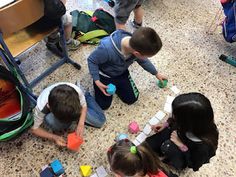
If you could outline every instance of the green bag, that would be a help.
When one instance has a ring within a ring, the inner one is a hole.
[[[85,43],[94,44],[98,44],[101,38],[107,36],[117,29],[115,27],[114,17],[110,14],[102,9],[98,9],[93,12],[89,11],[81,11],[75,10],[71,12],[72,18],[72,36],[73,38],[77,38],[80,42]]]
[[[16,92],[19,98],[20,106],[20,110],[15,115],[8,117],[0,117],[0,141],[5,141],[11,139],[16,136],[18,135],[29,127],[33,124],[33,119],[32,110],[33,106],[34,106],[25,90],[23,88],[21,84],[17,78],[17,75],[11,74],[15,72],[11,72],[1,65],[0,66],[0,79],[7,81],[13,84],[15,87]],[[0,109],[4,110],[5,109],[1,106],[4,106],[5,102],[3,101],[6,100],[4,96],[4,92],[3,90],[2,95],[0,91],[0,100],[2,100],[1,104],[0,105]],[[5,55],[4,51],[0,49],[0,53],[1,52]],[[1,92],[1,87],[0,90]]]

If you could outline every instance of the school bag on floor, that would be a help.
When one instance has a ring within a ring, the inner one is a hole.
[[[21,84],[17,78],[11,72],[1,65],[0,66],[0,141],[5,141],[10,139],[18,135],[33,124],[32,108],[32,104],[30,102],[29,96],[26,94],[21,85]]]
[[[77,38],[80,42],[85,43],[94,44],[98,44],[101,38],[107,36],[112,33],[116,29],[114,19],[114,17],[106,11],[104,11],[101,7],[93,12],[89,11],[81,11],[75,10],[71,12],[72,18],[72,30],[73,38]]]
[[[231,43],[236,41],[236,1],[234,0],[221,0],[221,3],[223,7],[224,13],[226,17],[222,25],[223,29],[223,35],[226,41]]]

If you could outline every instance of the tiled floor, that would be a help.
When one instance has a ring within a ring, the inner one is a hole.
[[[205,1],[193,0],[147,0],[144,4],[145,14],[144,25],[154,28],[158,33],[162,39],[164,45],[162,49],[151,61],[157,66],[160,71],[168,76],[171,84],[174,83],[180,88],[182,93],[186,92],[197,91],[203,93],[211,100],[215,114],[215,120],[218,126],[220,134],[219,141],[219,145],[216,156],[212,158],[209,164],[203,165],[197,173],[190,170],[186,170],[179,175],[185,177],[203,177],[207,176],[212,177],[227,176],[236,177],[236,82],[236,68],[217,59],[221,53],[236,56],[235,44],[229,44],[224,41],[219,29],[212,35],[207,34],[208,28],[220,6],[219,2],[214,0]],[[138,102],[130,106],[125,105],[116,97],[115,97],[111,108],[106,112],[107,122],[102,129],[97,129],[86,127],[85,134],[85,142],[79,153],[74,153],[67,150],[59,148],[50,142],[34,137],[29,133],[25,133],[17,139],[9,142],[0,143],[0,177],[14,177],[18,176],[27,177],[39,176],[39,172],[42,166],[57,158],[62,162],[69,177],[76,177],[80,176],[79,169],[79,165],[91,164],[95,170],[99,165],[104,165],[108,171],[106,160],[106,150],[114,141],[115,135],[120,132],[127,133],[127,126],[130,121],[135,120],[143,127],[150,118],[159,110],[163,110],[165,100],[167,95],[175,95],[168,89],[160,89],[155,85],[156,79],[135,64],[129,68],[132,75],[140,91],[140,97]],[[78,71],[71,66],[65,65],[56,71],[48,77],[35,88],[35,92],[39,93],[43,88],[49,84],[60,81],[67,81],[74,82],[79,79],[85,87],[89,87],[92,91],[92,80],[88,73],[87,64],[86,59],[95,46],[82,46],[79,50],[70,54],[73,59],[82,65],[82,69]],[[20,58],[23,60],[22,67],[29,79],[39,73],[48,65],[55,60],[50,52],[44,47],[44,43],[41,43]],[[87,10],[91,10],[102,7],[112,12],[112,10],[103,0],[69,0],[67,5],[70,10],[76,9]],[[129,135],[133,139],[134,135]]]

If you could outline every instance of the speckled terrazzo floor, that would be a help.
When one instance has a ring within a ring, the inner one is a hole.
[[[221,53],[236,56],[236,48],[235,44],[229,44],[224,41],[219,29],[212,35],[207,34],[208,28],[220,6],[219,1],[211,0],[207,1],[191,0],[146,0],[144,5],[145,13],[144,26],[149,26],[155,29],[162,39],[164,45],[161,51],[154,57],[150,59],[158,68],[162,73],[166,74],[171,82],[176,84],[183,94],[184,92],[197,91],[203,93],[211,100],[215,113],[215,120],[220,131],[219,144],[216,157],[212,158],[210,163],[202,166],[199,171],[194,173],[192,170],[186,170],[179,175],[185,177],[214,177],[227,176],[236,177],[236,82],[236,68],[217,59]],[[119,132],[127,133],[127,125],[132,120],[136,120],[142,128],[150,118],[159,110],[163,110],[165,100],[167,95],[175,95],[168,89],[159,89],[155,84],[155,78],[150,75],[135,64],[129,68],[132,75],[140,91],[140,97],[138,102],[128,107],[115,97],[111,108],[106,112],[107,122],[102,129],[95,129],[90,127],[86,127],[85,134],[85,142],[79,153],[74,153],[67,150],[59,148],[53,143],[34,137],[29,133],[25,133],[17,139],[9,142],[0,143],[0,177],[14,177],[18,176],[27,177],[32,177],[39,176],[39,172],[42,166],[50,162],[57,157],[60,160],[65,168],[68,177],[80,177],[79,165],[92,165],[94,169],[103,164],[108,171],[106,160],[106,150],[114,141],[115,135]],[[38,93],[49,84],[60,81],[67,81],[74,82],[79,79],[84,87],[89,87],[92,91],[92,81],[88,73],[86,58],[94,48],[94,46],[82,46],[79,50],[70,54],[73,59],[82,65],[82,69],[78,71],[70,65],[65,65],[56,71],[48,77],[35,88],[35,93]],[[29,79],[40,73],[44,68],[55,60],[50,52],[46,50],[43,42],[21,56],[22,62],[21,66]],[[91,10],[101,7],[111,11],[112,10],[103,0],[69,0],[67,4],[69,10],[79,9],[84,10]],[[131,139],[135,138],[132,134]]]

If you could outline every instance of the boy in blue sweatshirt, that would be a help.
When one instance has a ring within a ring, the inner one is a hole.
[[[111,83],[116,86],[116,93],[123,102],[128,104],[132,104],[138,100],[139,92],[136,86],[129,73],[128,67],[135,61],[144,69],[153,75],[162,82],[166,77],[160,74],[155,67],[148,58],[153,56],[161,49],[162,45],[161,39],[156,32],[152,28],[146,27],[141,27],[132,34],[123,30],[118,30],[114,32],[109,36],[102,39],[99,46],[92,53],[88,58],[88,63],[89,71],[92,76],[94,83],[95,97],[96,101],[102,109],[107,109],[110,107],[112,100],[112,95],[109,95],[106,91],[107,85]]]

